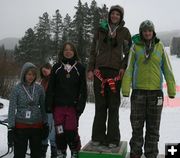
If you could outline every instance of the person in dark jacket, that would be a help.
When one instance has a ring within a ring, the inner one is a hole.
[[[67,157],[66,156],[67,144],[71,151],[71,158],[78,158],[78,152],[80,149],[80,141],[78,133],[78,120],[80,116],[83,112],[85,107],[87,95],[86,77],[85,73],[85,69],[79,61],[77,52],[74,45],[68,42],[63,45],[63,49],[59,55],[59,62],[53,66],[46,95],[46,101],[47,111],[52,111],[54,119],[56,132],[56,143],[58,151],[58,155],[63,158]]]
[[[131,44],[131,36],[128,28],[124,27],[125,23],[123,19],[124,15],[124,10],[120,5],[111,6],[108,17],[108,20],[102,21],[98,30],[95,35],[91,50],[87,78],[94,81],[95,105],[95,114],[92,132],[92,145],[107,145],[111,148],[118,146],[120,141],[119,120],[120,93],[121,81],[123,75],[127,65],[128,54],[129,48]],[[106,120],[107,122],[107,128],[106,125]]]
[[[48,135],[47,116],[45,112],[45,95],[43,87],[35,82],[37,75],[37,71],[36,66],[31,63],[27,62],[29,63],[25,63],[22,69],[21,74],[21,81],[14,87],[10,96],[10,100],[8,116],[8,123],[9,127],[8,134],[8,144],[11,148],[14,144],[14,158],[25,158],[28,145],[29,143],[31,158],[40,158],[41,144],[41,142],[42,138],[46,138]],[[44,126],[44,130],[42,130],[43,128]]]
[[[48,141],[50,141],[51,154],[51,158],[56,158],[57,156],[57,151],[55,139],[55,133],[54,122],[52,113],[48,113],[47,116],[48,116],[48,120],[49,130],[50,128],[49,133],[49,135],[47,139],[43,140],[42,140],[41,157],[42,158],[46,158],[46,154],[49,144],[48,146]],[[47,89],[49,80],[52,67],[51,64],[47,63],[43,65],[40,69],[40,75],[41,79],[40,83],[44,88],[45,92]]]

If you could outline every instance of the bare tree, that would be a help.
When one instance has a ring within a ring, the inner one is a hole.
[[[1,67],[0,72],[0,97],[7,98],[8,100],[10,92],[16,81],[17,75],[16,76],[18,69],[18,67],[13,58],[11,54],[10,56],[11,52],[10,54],[7,50],[6,51],[2,45],[0,48],[0,69]]]

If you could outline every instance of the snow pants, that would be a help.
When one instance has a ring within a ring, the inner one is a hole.
[[[115,93],[111,91],[110,87],[106,84],[104,88],[104,96],[100,93],[101,91],[101,83],[102,83],[95,75],[94,79],[94,83],[95,103],[95,114],[92,131],[92,141],[97,141],[103,144],[108,144],[112,143],[118,145],[120,140],[119,120],[119,116],[120,98],[120,81],[115,82],[116,89]],[[113,78],[119,74],[118,70],[107,68],[109,69],[100,69],[101,72],[105,78]],[[106,123],[107,121],[107,125],[106,127]]]
[[[57,149],[62,151],[66,151],[68,145],[71,151],[79,151],[81,147],[80,136],[79,138],[78,129],[78,123],[79,119],[77,116],[75,107],[70,107],[66,106],[64,107],[55,107],[54,112],[54,118],[56,134],[56,141]]]
[[[14,158],[25,158],[28,146],[28,144],[31,152],[31,154],[30,152],[31,158],[40,158],[41,151],[42,131],[42,129],[34,128],[27,128],[25,129],[15,129],[15,133],[14,148]]]
[[[132,137],[130,141],[130,153],[133,157],[133,155],[141,156],[142,154],[142,148],[144,144],[144,150],[146,158],[156,158],[158,154],[158,150],[159,132],[160,125],[161,115],[163,104],[163,92],[160,90],[133,90],[131,97],[131,111],[130,118],[132,129]],[[144,123],[145,125],[145,141],[144,143],[143,133]]]

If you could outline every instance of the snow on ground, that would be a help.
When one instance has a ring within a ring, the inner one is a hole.
[[[165,149],[165,143],[180,143],[180,134],[179,136],[180,130],[180,104],[179,102],[179,106],[175,106],[173,107],[169,106],[165,106],[162,112],[161,127],[160,131],[159,152],[164,155]],[[92,126],[94,115],[94,104],[87,103],[85,110],[80,119],[80,123],[79,132],[81,137],[82,145],[83,147],[91,138]],[[124,108],[120,108],[120,122],[121,140],[130,142],[129,141],[131,137],[131,131],[132,133],[130,122],[130,108],[126,108],[122,107]],[[0,155],[6,152],[7,150],[7,130],[4,126],[0,126]],[[180,59],[175,56],[171,56],[170,58],[175,76],[176,81],[177,85],[180,85],[180,76],[178,68],[180,67]],[[0,120],[1,120],[5,119],[7,115],[8,105],[9,102],[6,100],[0,99],[0,103],[1,102],[5,105],[7,105],[2,109],[0,109]],[[5,157],[6,158],[13,158],[12,154]],[[177,95],[178,98],[180,98],[180,91]],[[47,157],[49,157],[50,153],[49,148]],[[129,102],[128,99],[126,99],[126,102]],[[167,51],[169,52],[168,49],[167,47]],[[69,152],[68,155],[70,155]],[[129,145],[128,148],[129,150]]]
[[[180,142],[180,134],[179,136],[180,128],[180,123],[179,125],[180,119],[180,107],[170,108],[167,107],[163,109],[162,116],[161,126],[160,135],[160,139],[159,146],[160,152],[162,155],[165,151],[165,143],[176,143]],[[93,119],[94,115],[94,104],[87,104],[86,108],[80,119],[80,123],[79,132],[81,137],[82,145],[83,146],[91,139],[91,135]],[[130,113],[130,109],[128,108],[121,108],[120,111],[120,122],[121,140],[130,142],[129,141],[131,136],[131,127],[129,119]],[[7,149],[7,144],[6,135],[7,131],[6,127],[0,126],[0,154],[5,153]],[[0,112],[1,116],[5,115],[7,112],[7,108],[3,109],[1,109]],[[12,158],[12,154],[8,156],[5,157],[8,158]],[[50,152],[51,151],[48,151],[48,156]],[[1,120],[3,118],[1,117],[0,117]]]

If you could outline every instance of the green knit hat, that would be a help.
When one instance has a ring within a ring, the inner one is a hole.
[[[143,21],[140,25],[139,29],[139,33],[141,33],[146,30],[152,30],[155,34],[155,28],[153,22],[149,20],[147,20]]]

